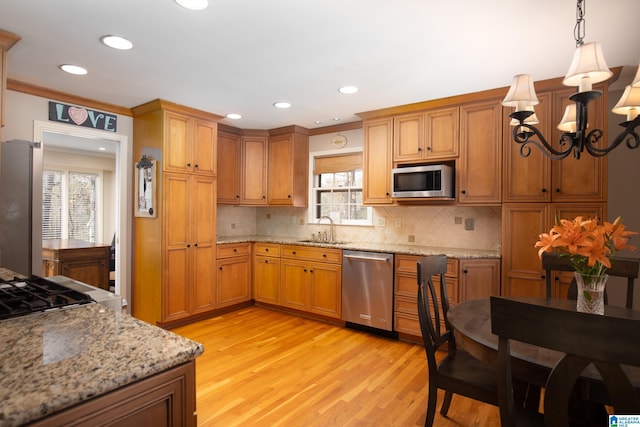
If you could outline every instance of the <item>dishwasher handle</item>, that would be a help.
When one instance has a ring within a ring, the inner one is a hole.
[[[370,256],[354,255],[344,254],[343,257],[344,258],[359,260],[385,262],[389,261],[391,257],[390,256],[378,257]]]

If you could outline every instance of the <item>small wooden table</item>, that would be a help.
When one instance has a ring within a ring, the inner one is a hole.
[[[43,269],[42,273],[44,277],[59,275],[65,276],[109,291],[109,268],[111,256],[110,252],[111,246],[71,239],[59,239],[57,240],[44,240],[42,253],[43,263]]]

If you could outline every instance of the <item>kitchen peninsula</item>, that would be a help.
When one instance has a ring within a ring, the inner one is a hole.
[[[3,345],[0,350],[0,427],[24,425],[63,425],[72,420],[84,425],[97,425],[102,420],[117,421],[123,425],[142,425],[143,418],[150,425],[195,426],[195,360],[204,350],[203,345],[97,304],[88,304],[77,307],[57,310],[0,321],[0,335]]]

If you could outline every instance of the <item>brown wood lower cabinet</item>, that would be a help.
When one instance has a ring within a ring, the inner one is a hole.
[[[60,240],[44,240],[42,253],[43,263],[43,277],[62,275],[109,291],[109,265],[111,257],[111,246],[70,239],[62,239]]]
[[[254,250],[253,279],[253,293],[255,301],[278,305],[280,302],[281,261],[280,255],[281,251],[280,244],[262,243],[254,243]]]
[[[450,306],[466,300],[500,294],[500,259],[460,259],[448,258],[447,263],[447,271],[445,278]],[[417,300],[417,261],[420,256],[410,255],[395,255],[395,289],[394,330],[398,332],[400,337],[412,341],[420,341],[422,336],[418,317]],[[444,319],[441,319],[442,327],[444,327]]]
[[[123,387],[37,421],[30,425],[35,427],[56,426],[61,425],[88,426],[104,425],[122,427],[156,426],[187,427],[193,427],[197,426],[195,386],[195,360],[184,364],[153,376]]]
[[[328,317],[341,319],[342,250],[338,249],[287,245],[282,247],[280,298],[280,305],[287,307]]]
[[[251,300],[251,243],[241,243],[237,244],[228,244],[218,245],[217,250],[217,308],[221,308]]]

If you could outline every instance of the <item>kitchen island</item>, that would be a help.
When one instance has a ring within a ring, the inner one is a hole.
[[[203,345],[97,304],[79,306],[0,321],[0,427],[7,427],[33,423],[37,425],[60,425],[71,421],[84,421],[79,425],[99,425],[101,420],[118,421],[125,425],[140,425],[141,420],[147,420],[148,425],[195,425],[195,360],[204,350]]]

